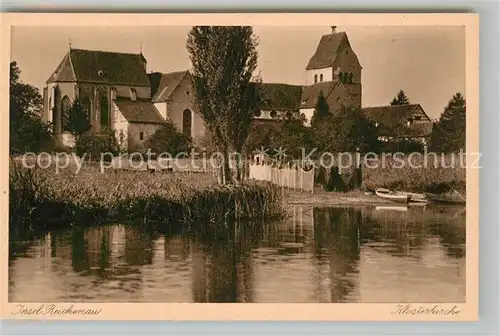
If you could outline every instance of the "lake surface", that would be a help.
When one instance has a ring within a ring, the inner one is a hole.
[[[42,237],[21,242],[11,242],[9,265],[9,301],[14,302],[221,302],[276,302],[280,303],[311,302],[465,302],[465,209],[452,207],[445,208],[419,207],[404,209],[391,207],[347,208],[316,208],[295,205],[291,207],[291,217],[283,221],[252,226],[242,226],[223,237],[212,237],[207,234],[174,233],[151,230],[145,231],[131,225],[111,225],[102,227],[49,232]]]

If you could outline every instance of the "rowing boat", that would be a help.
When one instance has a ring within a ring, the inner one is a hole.
[[[385,211],[383,210],[390,211],[399,211],[404,212],[408,211],[408,207],[406,205],[403,205],[399,206],[376,206],[375,209],[377,211]]]
[[[451,204],[449,205],[456,204],[464,204],[467,203],[463,200],[459,199],[455,199],[448,197],[443,196],[430,193],[425,193],[427,199],[432,202],[434,203],[445,204]]]
[[[410,202],[415,203],[428,203],[429,201],[425,194],[419,193],[403,192],[399,192],[399,191],[395,193],[400,193],[400,194],[409,196],[410,198]]]
[[[375,190],[375,194],[380,198],[394,202],[401,203],[409,203],[411,199],[411,197],[412,196],[403,194],[400,192],[395,192],[385,188],[378,188]]]

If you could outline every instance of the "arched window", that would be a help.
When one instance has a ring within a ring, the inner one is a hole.
[[[184,135],[189,136],[187,137],[192,137],[192,133],[191,135],[192,129],[192,113],[190,109],[185,109],[183,113],[182,130]]]
[[[71,102],[68,96],[64,96],[62,100],[61,101],[61,108],[62,122],[62,126],[61,131],[66,131],[68,127],[70,110],[71,108]]]
[[[317,83],[318,81],[318,76],[316,73],[314,76],[314,83]]]
[[[258,109],[254,111],[254,116],[256,117],[260,117],[262,115],[261,110]]]
[[[87,121],[90,121],[91,119],[91,102],[89,98],[90,97],[86,97],[82,99],[80,103],[85,114]]]
[[[274,110],[273,109],[270,113],[270,117],[273,118],[275,118],[277,116],[277,112]]]
[[[320,82],[324,81],[323,80],[323,74],[320,74]]]
[[[112,87],[111,90],[111,100],[115,100],[117,97],[117,89],[114,87]]]
[[[291,112],[289,111],[287,111],[285,115],[285,118],[288,119],[292,119],[292,115],[293,116]]]
[[[137,91],[133,88],[131,88],[130,91],[130,98],[132,101],[136,101],[137,97]]]
[[[353,82],[353,73],[350,73],[349,76],[349,84],[352,84]]]
[[[100,100],[100,125],[103,127],[108,127],[109,125],[109,106],[107,97],[102,96]]]

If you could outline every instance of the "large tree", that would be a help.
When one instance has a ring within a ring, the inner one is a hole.
[[[330,115],[330,109],[325,97],[323,91],[320,91],[317,100],[314,111],[314,113],[311,119],[311,127],[314,129],[321,123],[325,121]]]
[[[378,143],[376,130],[372,123],[367,119],[359,108],[352,108],[343,106],[339,111],[326,120],[317,130],[315,136],[315,145],[319,150],[333,153],[346,152],[353,152],[358,149],[363,152],[370,151],[378,151]]]
[[[64,130],[68,131],[75,135],[77,138],[86,132],[91,128],[89,113],[80,102],[79,99],[75,99],[67,115],[64,116]]]
[[[10,65],[10,153],[17,153],[30,151],[37,152],[49,149],[52,143],[52,129],[49,123],[42,123],[41,116],[43,108],[43,100],[37,88],[29,84],[21,83],[20,76],[21,71],[16,62],[14,60]]]
[[[230,152],[242,154],[242,150],[251,127],[253,112],[259,108],[260,98],[258,81],[253,78],[253,74],[257,66],[257,40],[253,33],[253,29],[248,26],[194,26],[188,34],[187,47],[193,67],[193,77],[197,107],[217,150],[224,154],[222,183],[234,182],[229,167]],[[235,177],[236,181],[241,181],[241,171],[240,162],[237,162],[237,173]]]
[[[409,105],[410,103],[409,99],[404,91],[401,89],[398,93],[393,99],[390,104],[393,105]]]
[[[455,152],[465,148],[466,138],[466,103],[465,99],[461,93],[456,93],[447,104],[438,122],[434,125],[431,140],[431,147],[433,151],[444,152]]]
[[[300,119],[286,119],[281,127],[280,132],[275,135],[271,140],[271,148],[286,154],[287,157],[297,159],[301,158],[302,154],[302,149],[303,147],[307,154],[312,148],[311,129],[305,126]]]

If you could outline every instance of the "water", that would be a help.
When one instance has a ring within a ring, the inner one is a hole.
[[[277,302],[281,303],[304,302],[465,302],[465,211],[460,208],[412,208],[402,212],[400,208],[316,208],[293,205],[291,218],[278,223],[271,223],[251,229],[237,228],[225,237],[140,230],[135,226],[111,225],[102,227],[51,232],[42,237],[23,242],[11,242],[9,265],[9,301],[14,302],[220,302]]]

